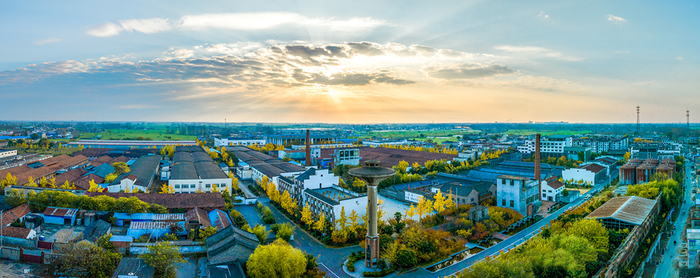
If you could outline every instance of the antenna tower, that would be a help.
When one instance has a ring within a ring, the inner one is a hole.
[[[640,131],[639,129],[640,121],[639,119],[640,107],[639,105],[636,106],[637,116],[637,127],[636,127],[637,129],[636,134],[639,135]]]
[[[687,129],[689,135],[690,133],[689,118],[689,112],[691,111],[687,110],[686,109],[687,123]]]

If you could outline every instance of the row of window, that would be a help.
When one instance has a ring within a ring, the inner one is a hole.
[[[506,199],[502,199],[502,207],[505,207],[506,205],[507,200]],[[510,200],[509,203],[511,208],[514,208],[514,200]]]
[[[190,188],[196,188],[196,185],[194,184],[187,184],[179,185],[181,184],[177,184],[173,187],[177,189],[181,188],[185,189]],[[207,185],[206,183],[205,188],[211,188],[212,186],[212,184],[208,184]],[[217,186],[218,188],[219,184],[213,184],[213,185]]]

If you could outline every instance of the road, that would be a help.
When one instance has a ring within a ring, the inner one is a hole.
[[[395,276],[399,277],[443,277],[448,276],[469,267],[473,264],[484,259],[487,256],[493,256],[499,253],[503,250],[508,250],[519,244],[521,244],[529,239],[562,213],[568,209],[579,205],[585,201],[584,197],[589,196],[591,193],[586,193],[574,202],[567,205],[531,226],[503,241],[465,260],[434,273],[428,271],[424,268],[420,268]],[[339,249],[327,247],[297,227],[291,245],[317,257],[318,255],[318,262],[321,269],[327,272],[327,277],[332,277],[336,278],[345,277],[352,277],[344,273],[341,265],[351,252],[363,250],[358,246],[353,246]],[[289,220],[279,211],[269,204],[269,199],[261,197],[257,200],[271,208],[277,223],[281,223],[286,222],[295,224]],[[243,209],[242,214],[248,219],[259,217],[252,212],[253,206],[248,209]],[[593,188],[590,192],[594,190],[601,190],[615,178],[615,174],[609,179]],[[253,220],[254,223],[260,220]],[[249,206],[239,206],[239,208]]]
[[[685,191],[684,200],[686,201],[681,207],[679,216],[674,224],[673,233],[669,239],[666,253],[664,254],[660,263],[656,270],[656,274],[663,273],[667,274],[666,277],[679,277],[678,269],[674,265],[674,260],[678,254],[677,246],[684,241],[682,240],[681,236],[686,223],[687,215],[693,205],[692,196],[692,171],[690,167],[692,163],[688,159],[686,164]],[[674,241],[678,243],[673,244]]]

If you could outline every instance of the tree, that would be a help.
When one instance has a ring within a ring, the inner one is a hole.
[[[452,209],[456,207],[456,204],[454,200],[453,199],[453,195],[451,191],[448,193],[448,197],[446,201],[445,202],[445,207],[448,209]]]
[[[173,245],[173,243],[169,241],[163,241],[147,247],[147,252],[138,257],[142,258],[146,264],[154,268],[154,277],[175,277],[176,269],[175,263],[176,264],[185,262],[177,246]]]
[[[415,162],[414,162],[411,167],[412,167],[412,172],[417,172],[421,170],[422,170],[422,166],[419,163]]]
[[[21,193],[20,193],[18,189],[11,189],[5,197],[5,203],[11,207],[16,207],[27,202],[27,198]]]
[[[171,184],[170,187],[168,184],[164,184],[161,186],[161,190],[160,193],[163,194],[170,194],[174,193],[174,188]]]
[[[271,244],[258,246],[250,257],[246,265],[248,272],[252,278],[258,278],[277,277],[286,278],[301,277],[306,270],[307,262],[306,257],[302,251],[291,246],[283,240],[279,239]]]
[[[366,186],[365,182],[360,179],[356,178],[355,178],[353,182],[352,187],[357,190],[363,190],[367,187]]]
[[[399,165],[394,166],[394,170],[395,168],[399,173],[403,174],[407,173],[407,168],[409,167],[409,163],[403,160],[402,160],[397,164]]]
[[[60,186],[60,189],[76,189],[75,185],[70,183],[67,179],[64,184]]]
[[[440,213],[445,210],[445,199],[440,190],[434,197],[435,199],[433,206],[436,212]]]
[[[95,243],[106,250],[113,252],[115,248],[115,246],[110,240],[112,237],[112,233],[107,233],[98,238],[96,242]]]
[[[323,232],[325,228],[326,224],[327,226],[325,214],[321,213],[318,222],[317,220],[313,227],[316,231],[320,232]]]
[[[63,276],[76,277],[102,277],[106,278],[111,276],[121,259],[120,253],[111,252],[95,244],[88,241],[81,241],[77,243],[65,245],[54,249],[53,253],[57,255],[51,265],[55,273],[59,273]]]
[[[49,183],[48,183],[51,188],[56,188],[57,184],[56,183],[56,179],[55,177],[51,177],[53,178],[49,179]],[[106,178],[105,181],[106,183]],[[113,178],[112,180],[114,180]]]
[[[5,186],[13,185],[17,185],[17,178],[12,175],[12,174],[8,172],[5,178],[2,182],[2,185]]]
[[[200,241],[204,242],[206,239],[207,238],[217,233],[218,231],[217,227],[211,226],[199,230],[199,234],[198,236]]]
[[[257,237],[261,244],[263,244],[265,243],[269,233],[270,232],[266,230],[265,226],[261,225],[257,225],[252,229],[252,233]]]
[[[234,176],[231,172],[230,177],[232,180],[232,189],[235,191],[239,190],[239,185],[240,183],[238,179],[234,177]]]
[[[277,237],[289,242],[293,234],[293,226],[289,223],[283,223],[281,224],[277,224],[278,226],[276,233]]]
[[[628,162],[631,156],[630,152],[626,152],[623,157],[624,157],[624,161],[627,162]]]
[[[47,178],[45,176],[41,178],[39,182],[39,185],[43,187],[46,187],[48,184],[49,183]]]
[[[304,223],[308,226],[310,227],[311,226],[314,224],[314,221],[312,213],[310,210],[308,203],[304,205],[304,207],[301,214],[302,215],[301,220]]]
[[[107,175],[104,180],[105,183],[110,183],[114,181],[118,176],[118,175],[114,173],[111,173]],[[55,189],[55,180],[53,180],[53,185]]]
[[[352,227],[352,231],[355,231],[355,228],[359,225],[358,220],[359,222],[359,216],[355,210],[351,210],[351,211],[350,215],[348,219],[350,220],[350,226]]]
[[[415,251],[411,249],[405,248],[403,248],[396,253],[396,257],[394,262],[391,262],[399,267],[406,269],[410,268],[417,264],[417,256]]]
[[[29,178],[28,176],[28,182],[24,185],[26,186],[33,187],[37,187],[37,185],[34,180],[34,178],[30,176]]]
[[[114,172],[112,172],[118,176],[122,174],[130,172],[130,169],[128,165],[124,162],[115,162],[117,163],[113,163],[112,166],[114,168]]]
[[[94,180],[90,180],[89,185],[88,193],[89,192],[99,192],[101,191],[101,187],[96,183],[95,182]]]
[[[340,229],[344,229],[347,224],[347,218],[345,212],[344,206],[342,206],[341,209],[340,216],[338,220],[336,221]]]
[[[410,218],[412,219],[413,217],[416,213],[416,209],[412,203],[410,207],[408,210],[406,210],[405,214]]]

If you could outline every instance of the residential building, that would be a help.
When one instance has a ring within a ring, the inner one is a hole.
[[[571,136],[557,135],[552,135],[547,137],[542,137],[540,144],[540,153],[542,157],[560,157],[564,155],[564,148],[573,146],[573,139]],[[526,154],[535,154],[535,142],[534,138],[529,140],[525,140],[523,145],[518,146],[517,149],[520,152]]]
[[[29,213],[31,212],[31,210],[26,202],[23,204],[9,210],[4,211],[2,217],[0,224],[2,226],[8,226],[12,224],[15,220],[23,221],[24,217]]]
[[[519,176],[503,175],[497,177],[497,206],[502,207],[509,208],[519,212],[524,216],[529,216],[534,214],[538,211],[541,204],[539,194],[538,182],[536,180]]]
[[[310,189],[306,189],[303,191],[304,197],[304,205],[308,205],[315,218],[313,219],[318,219],[322,213],[330,223],[335,223],[335,220],[340,219],[341,210],[344,208],[346,216],[349,216],[353,209],[361,218],[364,214],[367,206],[367,199],[366,194],[361,194],[336,186],[331,186],[333,187]]]
[[[230,151],[238,158],[239,162],[236,168],[236,174],[242,179],[246,180],[251,179],[257,182],[261,181],[264,175],[274,183],[279,185],[279,176],[287,176],[298,175],[307,170],[304,167],[294,164],[286,162],[282,160],[249,148],[242,146],[234,146],[227,149]]]

